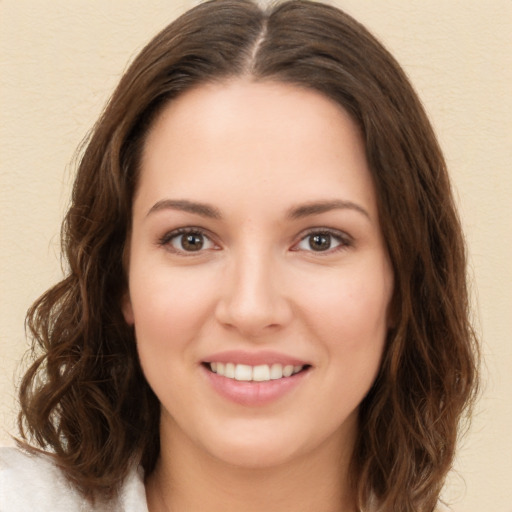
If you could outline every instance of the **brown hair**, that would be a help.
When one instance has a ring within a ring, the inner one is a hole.
[[[464,243],[441,150],[417,96],[396,61],[364,27],[335,7],[302,0],[286,1],[264,11],[248,0],[216,0],[196,6],[167,27],[142,50],[122,79],[94,130],[82,156],[73,190],[72,203],[62,227],[62,247],[70,269],[66,278],[47,292],[30,309],[27,319],[37,355],[20,386],[20,427],[23,439],[55,452],[56,461],[78,488],[89,496],[116,492],[132,463],[140,460],[147,474],[152,471],[159,453],[159,403],[145,380],[138,362],[133,331],[124,321],[120,304],[127,285],[122,263],[125,244],[130,230],[131,208],[141,151],[148,128],[163,106],[183,92],[202,83],[243,76],[253,80],[273,80],[313,89],[331,98],[348,111],[361,128],[377,194],[380,219],[395,276],[393,303],[394,328],[389,334],[380,373],[360,408],[360,427],[352,462],[353,483],[361,511],[374,499],[386,510],[432,512],[453,459],[461,417],[473,400],[477,381],[477,345],[469,320]]]

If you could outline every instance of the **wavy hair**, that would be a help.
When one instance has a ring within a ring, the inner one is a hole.
[[[74,485],[87,496],[115,494],[133,463],[140,462],[148,475],[153,470],[159,453],[159,403],[144,378],[137,356],[133,329],[126,324],[121,311],[121,300],[128,287],[122,258],[130,229],[132,201],[137,182],[141,151],[151,123],[166,104],[185,91],[204,83],[240,77],[255,81],[276,81],[316,90],[337,102],[359,125],[365,141],[366,155],[375,186],[381,225],[394,272],[395,286],[392,304],[394,327],[389,333],[378,378],[360,406],[358,436],[352,459],[352,482],[361,512],[366,510],[374,499],[385,512],[432,512],[450,468],[462,420],[467,417],[477,389],[478,348],[469,318],[465,247],[443,156],[425,113],[404,72],[385,48],[360,24],[336,7],[304,0],[291,0],[264,10],[249,0],[213,0],[195,7],[169,25],[144,48],[125,73],[88,140],[79,163],[70,206],[62,227],[62,250],[68,266],[67,277],[40,297],[28,312],[27,325],[33,339],[34,360],[21,382],[19,423],[23,445],[49,451]]]

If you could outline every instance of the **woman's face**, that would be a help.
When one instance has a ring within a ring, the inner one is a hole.
[[[316,453],[339,458],[340,450],[351,449],[357,426],[357,409],[378,373],[388,326],[388,309],[393,287],[393,277],[378,220],[376,199],[360,133],[351,118],[335,103],[315,92],[279,83],[256,83],[240,80],[219,84],[202,85],[168,104],[149,132],[141,163],[141,174],[133,207],[133,225],[129,249],[129,292],[122,307],[127,321],[135,327],[138,351],[145,376],[162,404],[161,432],[163,445],[177,441],[200,454],[243,467],[268,467]]]

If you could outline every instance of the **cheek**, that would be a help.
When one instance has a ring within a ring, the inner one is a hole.
[[[341,343],[345,346],[360,345],[364,342],[380,342],[387,332],[388,324],[388,310],[392,289],[392,280],[389,272],[374,272],[371,267],[366,271],[349,270],[317,282],[308,286],[308,293],[303,293],[297,296],[302,297],[302,310],[307,312],[310,323],[314,325],[315,330],[323,334],[325,338]]]
[[[167,268],[159,268],[152,266],[152,270],[135,272],[130,277],[130,302],[133,313],[133,321],[139,345],[157,345],[164,349],[172,350],[181,345],[186,345],[194,335],[204,316],[212,307],[212,291],[211,280],[197,272],[175,272]]]
[[[175,281],[171,284],[160,275],[148,275],[146,279],[134,280],[131,284],[132,307],[134,314],[134,324],[138,355],[145,376],[149,384],[162,402],[168,400],[172,403],[179,399],[179,394],[185,391],[180,388],[185,369],[194,364],[193,350],[197,323],[197,296],[193,301],[191,295],[196,295],[187,288],[180,290]]]
[[[378,265],[366,265],[358,269],[354,268],[325,280],[322,286],[313,287],[303,303],[303,311],[307,311],[306,317],[308,331],[324,355],[323,362],[325,373],[324,389],[326,401],[335,405],[338,411],[340,422],[348,411],[355,409],[370,389],[379,371],[388,330],[388,307],[392,291],[392,276],[385,266],[381,267],[385,270],[380,273]]]

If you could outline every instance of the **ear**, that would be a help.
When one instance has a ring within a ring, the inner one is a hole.
[[[121,307],[123,315],[125,320],[128,325],[133,326],[134,324],[134,316],[133,309],[129,293],[127,290],[123,295],[121,303]]]

